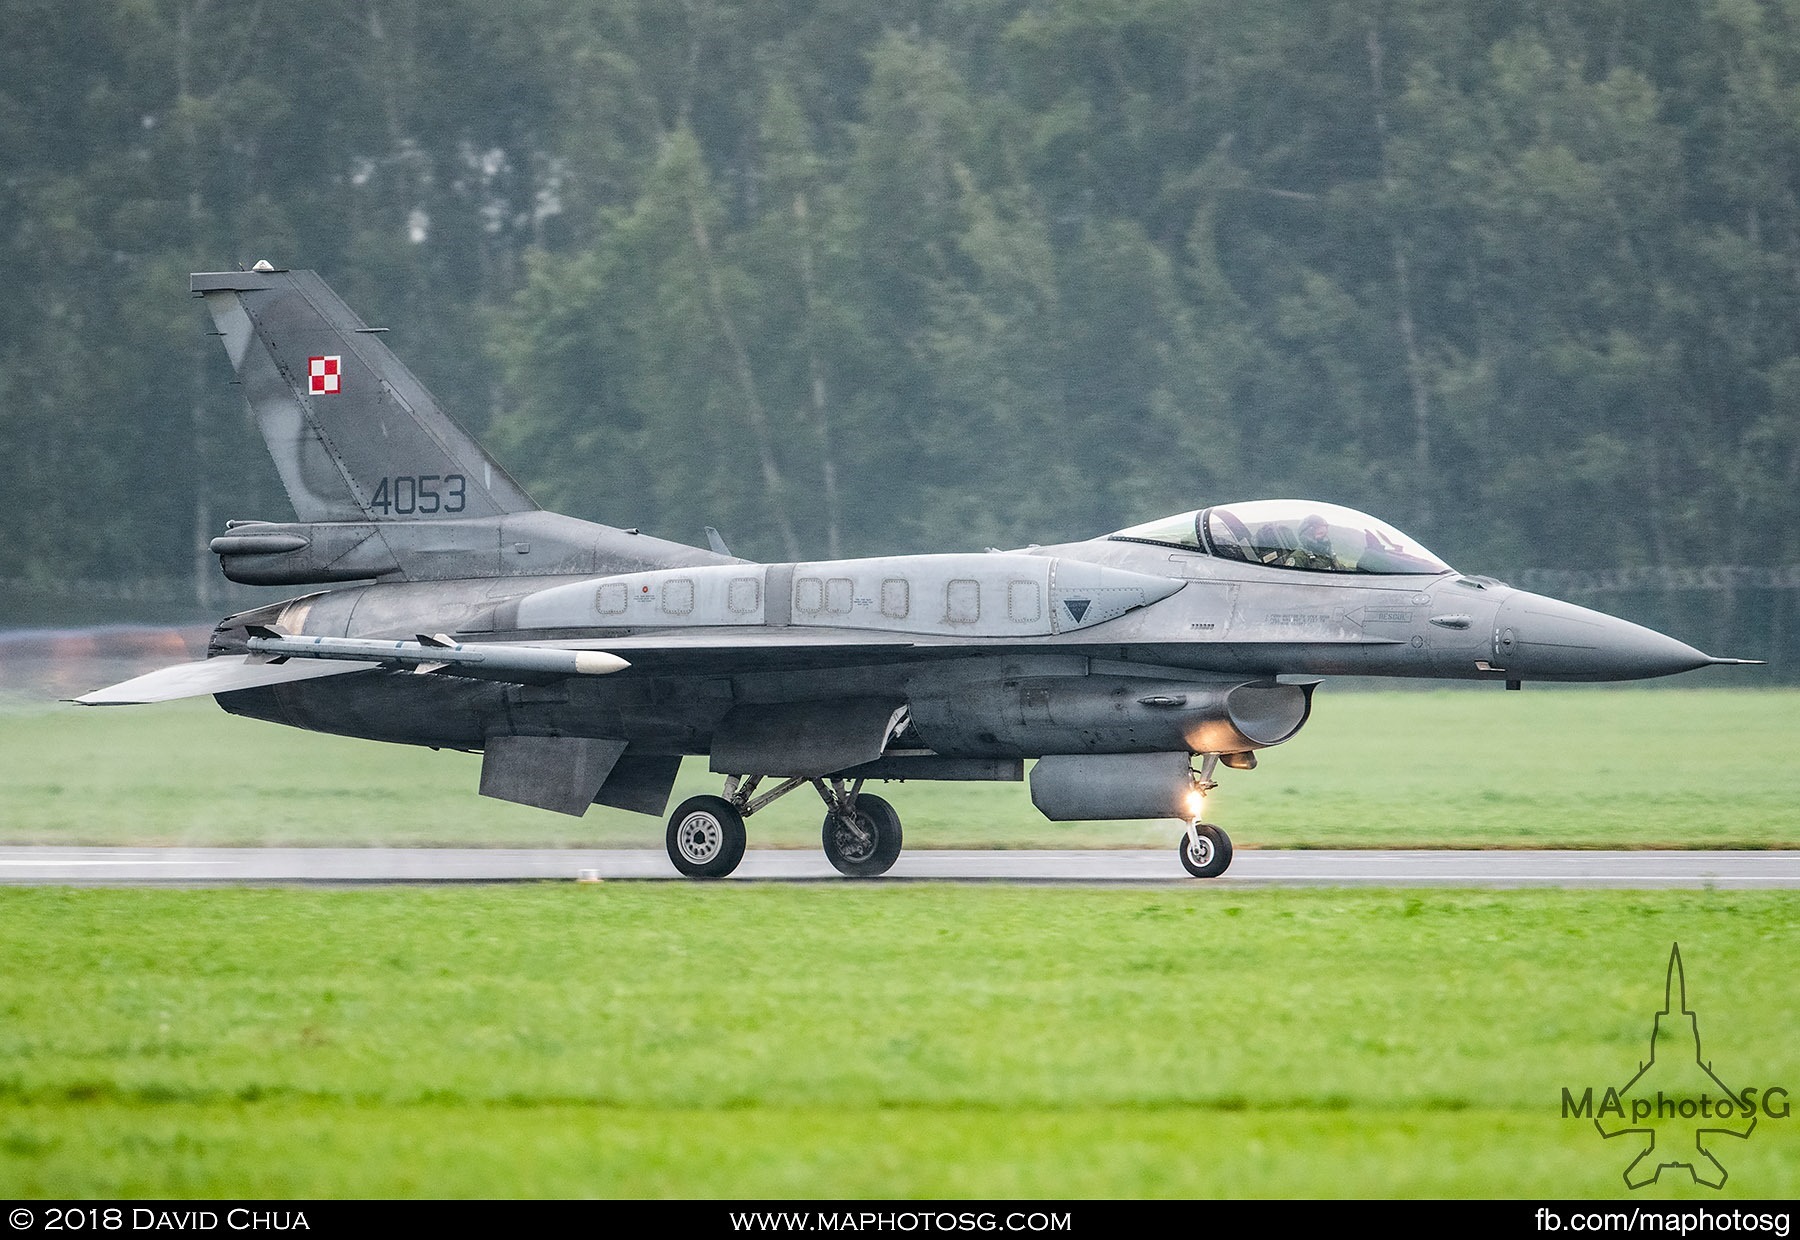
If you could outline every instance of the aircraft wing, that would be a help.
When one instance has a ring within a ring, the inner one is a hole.
[[[1073,655],[1202,670],[1213,668],[1231,673],[1268,662],[1275,649],[1291,650],[1295,639],[1278,642],[1178,642],[1106,641],[1084,632],[1056,637],[956,637],[795,626],[781,629],[755,628],[644,632],[627,635],[537,641],[540,647],[604,651],[629,660],[636,670],[666,674],[747,672],[919,662],[974,655]],[[1359,636],[1344,638],[1308,638],[1304,644],[1349,649],[1404,644],[1393,638]]]
[[[937,636],[796,626],[782,629],[742,628],[656,632],[523,642],[459,643],[444,635],[409,641],[288,636],[261,629],[253,631],[248,655],[225,655],[165,668],[73,699],[81,705],[143,704],[224,693],[381,668],[523,683],[544,683],[570,676],[604,675],[630,668],[662,674],[723,674],[918,662],[974,655],[1013,654],[1064,654],[1187,669],[1232,672],[1263,669],[1275,645],[1287,650],[1292,642],[1106,642],[1084,635],[1028,639]],[[1394,638],[1357,637],[1305,643],[1357,648],[1397,644]]]
[[[605,675],[630,666],[624,659],[596,651],[525,644],[461,644],[442,637],[403,641],[288,636],[263,628],[253,628],[248,643],[250,654],[224,655],[161,669],[74,700],[83,705],[143,704],[224,693],[381,668],[427,673],[442,672],[468,677],[525,683],[541,683],[574,675]]]

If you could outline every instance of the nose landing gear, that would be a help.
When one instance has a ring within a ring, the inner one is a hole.
[[[1183,837],[1179,850],[1181,862],[1190,874],[1197,878],[1212,878],[1223,874],[1229,866],[1232,856],[1232,846],[1228,835],[1216,825],[1203,822],[1193,822]]]
[[[1218,785],[1212,777],[1221,755],[1209,753],[1204,755],[1200,771],[1196,775],[1189,802],[1193,813],[1177,853],[1185,869],[1195,878],[1211,878],[1221,876],[1230,865],[1233,851],[1229,836],[1219,827],[1201,820],[1206,794]],[[1255,763],[1254,755],[1225,755],[1226,764],[1236,769],[1252,769]]]

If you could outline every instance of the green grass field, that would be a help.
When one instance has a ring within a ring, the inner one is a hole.
[[[551,1196],[782,1197],[1625,1196],[1626,1145],[1561,1114],[1561,1088],[1623,1086],[1647,1054],[1671,941],[1680,942],[1706,1055],[1730,1087],[1800,1086],[1800,1046],[1791,1035],[1800,989],[1800,901],[1787,893],[1437,892],[1025,889],[919,884],[766,886],[612,883],[350,890],[0,889],[0,1196]],[[1792,1197],[1800,1192],[1800,1118],[1771,1119],[1718,1152],[1731,1177],[1721,1194],[1666,1176],[1638,1199]]]
[[[1560,1114],[1560,1089],[1624,1084],[1647,1053],[1670,943],[1680,941],[1706,1054],[1729,1085],[1799,1089],[1800,893],[1243,890],[1200,884],[1149,891],[921,884],[611,884],[181,891],[0,887],[0,1196],[414,1196],[787,1197],[1628,1196],[1621,1174],[1635,1152]],[[1213,815],[1250,846],[1794,846],[1800,843],[1800,693],[1702,690],[1340,693],[1325,690],[1306,732],[1248,773],[1226,772]],[[134,710],[18,709],[0,715],[0,839],[7,842],[595,845],[661,847],[661,821],[597,810],[579,821],[477,798],[478,760],[288,731],[192,704]],[[1174,824],[1045,824],[1020,785],[907,785],[886,789],[906,818],[909,846],[1173,845]],[[1665,1180],[1636,1198],[1791,1197],[1800,1191],[1800,1118],[1767,1119],[1747,1141],[1726,1140],[1724,1193]],[[819,809],[798,795],[751,821],[753,843],[815,847]],[[717,786],[693,763],[677,796]]]
[[[1318,695],[1312,720],[1295,740],[1264,753],[1257,772],[1224,771],[1209,812],[1243,847],[1800,847],[1800,692],[1690,689],[1338,692],[1328,685]],[[597,807],[580,821],[477,797],[479,758],[312,734],[225,715],[209,701],[140,708],[83,709],[69,706],[0,712],[0,841],[54,843],[584,845],[661,847],[663,823]],[[1038,816],[1021,784],[908,784],[883,789],[903,815],[908,847],[1173,847],[1181,831],[1176,823],[1052,824]],[[795,794],[750,820],[752,846],[817,847],[821,808],[811,794]],[[720,787],[699,760],[688,764],[675,799]]]

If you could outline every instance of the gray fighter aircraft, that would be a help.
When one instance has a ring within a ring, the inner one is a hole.
[[[731,874],[746,848],[746,819],[789,791],[811,785],[824,799],[823,849],[838,871],[861,878],[886,872],[901,850],[901,821],[888,801],[863,789],[869,780],[1022,780],[1031,758],[1031,800],[1049,820],[1180,818],[1189,822],[1178,856],[1196,878],[1224,873],[1232,844],[1202,813],[1218,767],[1254,769],[1257,750],[1290,740],[1307,721],[1318,676],[1346,674],[1501,681],[1603,681],[1655,677],[1726,662],[1636,624],[1453,570],[1413,539],[1377,519],[1332,504],[1279,500],[1216,504],[1080,542],[1015,550],[764,564],[734,558],[711,529],[708,550],[540,510],[363,323],[315,274],[258,264],[249,271],[193,274],[294,507],[297,521],[234,521],[210,544],[230,580],[267,586],[335,586],[224,618],[205,658],[81,697],[85,704],[143,703],[211,693],[227,712],[312,730],[482,754],[480,793],[579,817],[594,802],[654,816],[664,813],[683,755],[708,754],[723,792],[685,800],[667,821],[667,853],[681,874],[706,879]]]

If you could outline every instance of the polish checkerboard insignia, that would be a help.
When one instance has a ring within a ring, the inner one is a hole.
[[[309,391],[312,394],[333,394],[341,391],[341,355],[309,356],[308,363]]]

